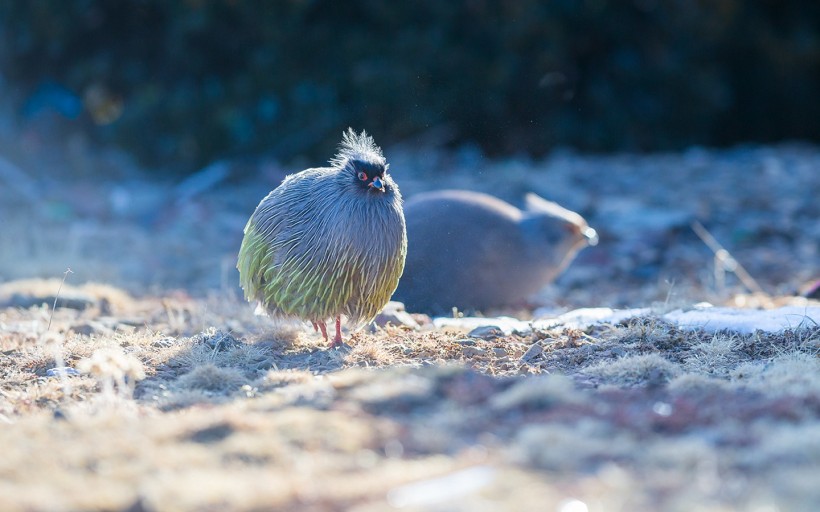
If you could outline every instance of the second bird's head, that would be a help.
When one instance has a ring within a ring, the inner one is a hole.
[[[386,192],[392,192],[395,185],[388,173],[389,166],[386,162],[381,150],[364,130],[358,135],[349,127],[343,135],[343,139],[338,152],[330,162],[340,173],[340,177],[348,187],[370,194],[382,194]]]

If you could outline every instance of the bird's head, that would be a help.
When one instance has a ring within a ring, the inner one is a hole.
[[[338,152],[330,162],[342,175],[343,179],[350,185],[366,193],[382,193],[390,191],[394,185],[392,180],[387,174],[389,167],[380,149],[369,135],[364,130],[358,135],[349,127],[343,135],[343,139]]]
[[[348,162],[347,169],[355,178],[355,182],[362,190],[366,191],[385,192],[389,186],[386,175],[389,165],[359,160],[352,160]]]
[[[598,245],[598,234],[579,214],[564,208],[557,204],[531,193],[526,196],[526,209],[520,225],[531,258],[536,261],[548,260],[549,265],[545,265],[544,279],[549,282],[567,267],[578,251],[588,246]]]
[[[587,246],[594,246],[598,244],[598,233],[587,224],[586,220],[577,213],[562,207],[556,203],[548,201],[533,193],[528,193],[525,198],[526,205],[525,224],[530,224],[538,227],[543,239],[553,246],[562,241],[567,241],[572,245],[581,248]]]

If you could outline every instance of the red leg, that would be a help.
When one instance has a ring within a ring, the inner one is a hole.
[[[319,321],[318,326],[322,333],[323,337],[325,341],[328,341],[328,336],[325,322],[320,322]]]
[[[319,328],[317,323],[315,322],[311,322],[314,329],[314,332],[318,332]]]
[[[335,320],[336,333],[335,338],[331,346],[340,346],[343,344],[341,330],[341,319],[338,315]]]

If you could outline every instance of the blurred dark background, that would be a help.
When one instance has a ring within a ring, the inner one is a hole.
[[[526,154],[540,156],[559,146],[594,152],[675,150],[693,145],[722,146],[738,143],[820,139],[820,2],[813,0],[780,1],[694,0],[415,1],[411,2],[304,0],[275,1],[210,0],[16,0],[0,3],[0,86],[18,107],[14,114],[23,123],[55,122],[83,132],[96,142],[115,145],[135,154],[145,166],[187,174],[216,159],[263,153],[284,162],[302,154],[325,159],[347,125],[373,131],[382,143],[476,144],[488,155]]]

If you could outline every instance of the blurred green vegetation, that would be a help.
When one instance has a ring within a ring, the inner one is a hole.
[[[0,60],[6,88],[19,99],[23,118],[54,108],[101,141],[115,143],[137,154],[145,163],[189,171],[218,157],[266,152],[284,159],[311,152],[325,158],[347,125],[372,131],[381,143],[408,141],[435,128],[445,143],[477,142],[489,155],[522,152],[541,155],[559,144],[589,151],[676,149],[693,144],[724,145],[742,141],[774,141],[789,138],[820,140],[820,1],[808,0],[746,2],[741,0],[611,0],[489,0],[389,2],[373,0],[186,0],[16,0],[0,4]]]

